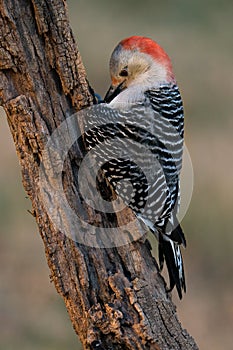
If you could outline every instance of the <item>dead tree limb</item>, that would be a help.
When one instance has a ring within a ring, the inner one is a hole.
[[[55,287],[64,300],[73,326],[85,349],[198,349],[193,339],[181,326],[177,318],[175,307],[166,291],[164,281],[159,273],[156,262],[152,256],[149,242],[145,239],[132,242],[126,246],[100,249],[76,243],[56,228],[47,213],[39,187],[39,169],[42,152],[52,132],[72,113],[93,104],[93,94],[86,78],[86,74],[69,25],[65,0],[0,0],[0,103],[5,109],[10,129],[13,136],[22,171],[23,185],[31,200],[34,214],[44,243],[47,260]],[[82,157],[82,152],[77,145],[71,149],[64,165],[63,178],[64,189],[72,207],[82,212],[89,222],[104,222],[111,226],[109,216],[103,214],[99,216],[82,202],[77,185],[77,173]],[[117,216],[112,215],[111,220],[120,223],[132,215],[129,210]]]

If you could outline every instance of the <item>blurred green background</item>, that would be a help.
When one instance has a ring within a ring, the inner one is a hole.
[[[109,86],[108,62],[111,51],[122,38],[132,35],[143,35],[151,37],[160,43],[172,58],[175,72],[184,100],[186,116],[186,142],[192,159],[194,170],[194,190],[191,204],[182,224],[188,241],[188,246],[184,254],[188,290],[182,302],[178,301],[175,292],[173,293],[180,319],[202,349],[232,349],[233,339],[233,260],[232,256],[233,244],[232,220],[233,197],[233,183],[232,140],[233,120],[232,116],[233,98],[233,2],[212,0],[180,1],[125,0],[75,1],[68,2],[71,23],[88,75],[89,81],[96,91],[103,95]],[[1,110],[0,125],[0,267],[1,274],[0,295],[0,350],[80,349],[63,303],[50,282],[41,239],[32,216],[26,210],[32,208],[21,185],[20,171],[14,147],[3,112]]]

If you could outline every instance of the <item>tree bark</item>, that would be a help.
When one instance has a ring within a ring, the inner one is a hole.
[[[45,251],[52,279],[59,294],[63,297],[73,326],[85,349],[198,349],[193,339],[181,326],[176,314],[176,309],[166,288],[163,278],[159,275],[157,263],[152,256],[149,242],[144,237],[125,246],[105,248],[92,247],[74,241],[56,228],[47,212],[39,184],[39,169],[43,151],[52,133],[69,115],[94,103],[93,93],[88,83],[84,67],[69,25],[65,0],[0,0],[0,103],[5,109],[21,166],[23,185],[31,200],[34,215],[45,247]],[[82,201],[77,184],[77,173],[83,157],[82,151],[76,143],[71,149],[64,164],[63,175],[63,186],[71,207],[93,224],[93,238],[95,233],[95,227],[101,223],[110,226],[134,219],[130,209],[116,215],[97,213]],[[133,223],[132,230],[139,230]],[[82,132],[82,124],[78,126]],[[63,219],[69,221],[69,216]]]

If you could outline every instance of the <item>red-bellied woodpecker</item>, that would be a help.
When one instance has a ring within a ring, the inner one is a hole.
[[[106,95],[104,100],[109,111],[107,121],[105,128],[97,127],[87,133],[86,140],[90,148],[96,148],[97,144],[117,136],[119,140],[119,147],[122,153],[121,157],[115,151],[116,147],[97,147],[96,152],[105,163],[101,168],[115,191],[135,213],[138,218],[146,224],[157,237],[159,242],[159,260],[161,270],[165,259],[168,270],[171,290],[175,285],[181,299],[182,291],[186,289],[182,257],[180,250],[180,244],[186,245],[185,238],[177,219],[177,213],[179,205],[179,179],[182,162],[184,121],[182,99],[173,73],[170,59],[163,49],[154,41],[145,37],[133,36],[121,41],[113,51],[110,61],[110,71],[112,84]],[[124,149],[132,147],[131,159],[124,156]],[[129,187],[134,190],[129,194]],[[128,143],[123,144],[126,138]]]

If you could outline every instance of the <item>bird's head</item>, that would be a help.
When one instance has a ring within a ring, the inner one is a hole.
[[[105,101],[108,102],[112,101],[115,97],[125,89],[133,87],[141,91],[144,89],[155,88],[160,86],[161,84],[175,82],[174,75],[172,69],[172,65],[169,57],[166,53],[156,42],[149,38],[138,36],[133,36],[123,40],[117,45],[112,54],[110,60],[110,72],[112,83],[105,97]]]

